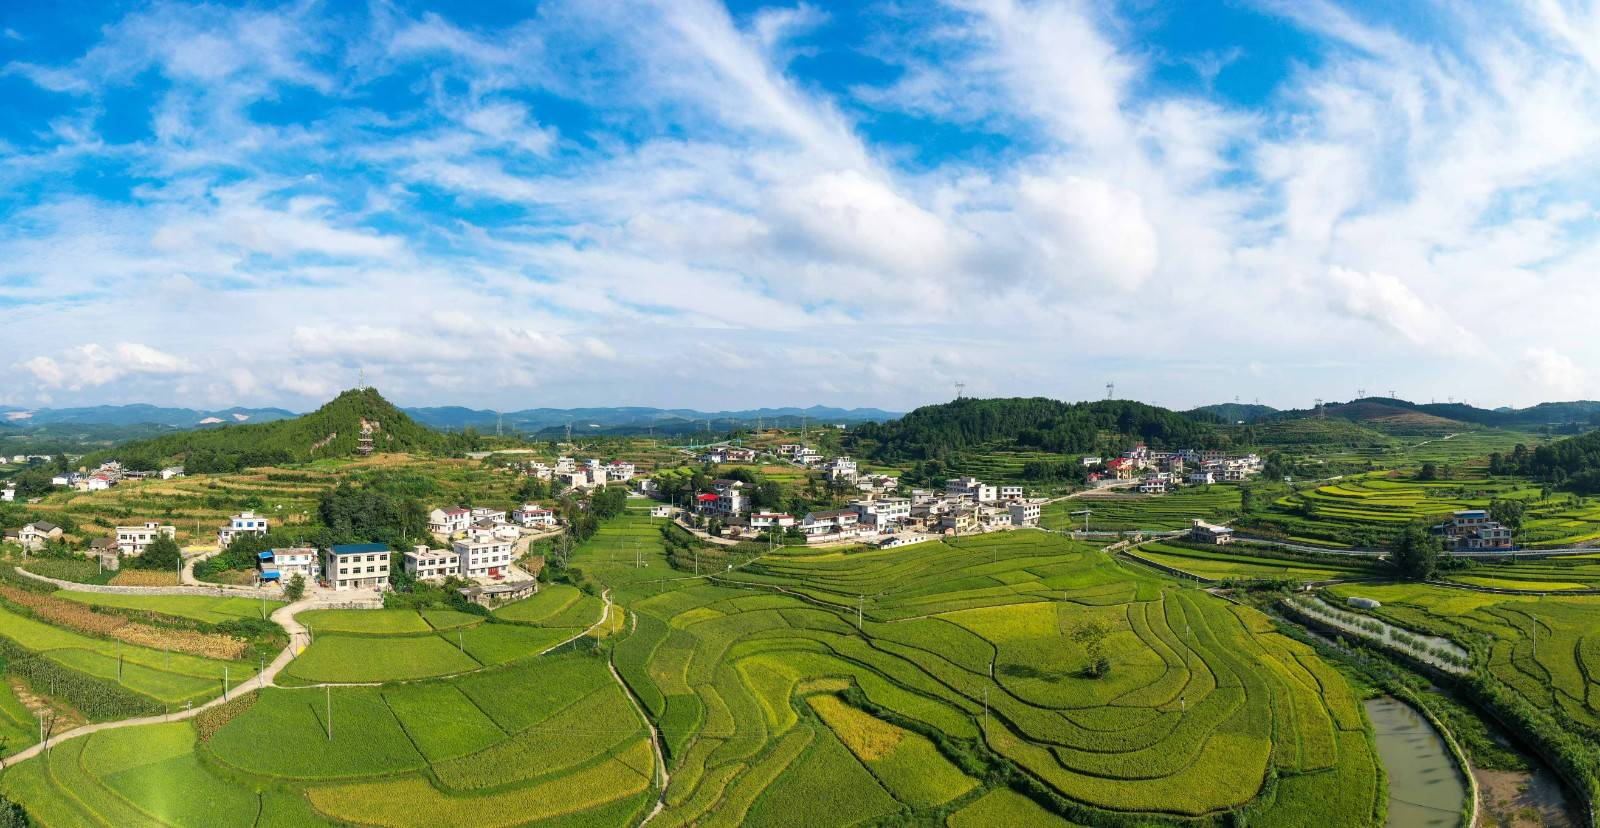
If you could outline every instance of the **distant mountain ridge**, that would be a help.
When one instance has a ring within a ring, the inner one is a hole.
[[[626,407],[538,408],[502,412],[458,406],[414,407],[399,409],[421,424],[438,430],[457,431],[470,427],[487,432],[499,425],[508,431],[527,432],[564,429],[568,423],[587,433],[653,429],[668,433],[702,428],[708,419],[713,430],[728,430],[762,424],[774,426],[881,421],[897,418],[902,414],[875,408],[782,407],[724,411],[704,411],[682,408]],[[131,426],[159,426],[176,429],[273,422],[298,417],[299,413],[280,408],[234,407],[212,410],[140,404],[28,409],[0,405],[0,429],[62,425]]]
[[[0,407],[0,426],[8,425],[22,427],[69,424],[114,426],[157,425],[178,428],[191,428],[209,425],[270,422],[295,417],[296,413],[280,408],[257,408],[233,407],[217,410],[205,410],[181,407],[166,407],[147,404],[129,404],[80,407],[28,409],[8,406]]]
[[[1583,426],[1600,424],[1600,401],[1585,400],[1541,403],[1522,409],[1503,408],[1485,409],[1462,403],[1417,403],[1392,397],[1366,397],[1344,402],[1327,401],[1320,412],[1322,416],[1338,417],[1357,422],[1406,422],[1420,426],[1445,427],[1454,423],[1505,428],[1535,428],[1547,426]],[[1280,410],[1262,419],[1289,419],[1319,416],[1315,409]]]
[[[837,408],[817,405],[806,408],[794,407],[763,408],[728,411],[708,411],[646,407],[537,408],[503,412],[454,406],[404,408],[406,413],[422,424],[441,430],[457,430],[472,427],[481,431],[494,429],[497,425],[509,431],[530,432],[563,429],[570,423],[575,432],[614,431],[651,428],[666,432],[695,430],[710,421],[712,430],[725,430],[756,425],[758,421],[771,426],[798,426],[804,421],[813,424],[877,422],[898,418],[902,414],[874,408]]]

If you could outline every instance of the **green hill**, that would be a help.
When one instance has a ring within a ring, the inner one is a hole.
[[[863,424],[850,430],[846,448],[880,461],[941,459],[969,449],[1019,449],[1067,454],[1125,449],[1131,442],[1144,442],[1154,448],[1226,447],[1229,441],[1215,416],[1185,414],[1136,402],[1120,400],[1068,403],[1041,397],[1028,398],[960,399],[947,403],[921,407],[892,422]]]
[[[1335,417],[1323,418],[1307,418],[1263,421],[1244,428],[1241,441],[1263,447],[1317,446],[1376,447],[1392,446],[1394,442],[1385,434],[1349,420]]]
[[[155,469],[171,463],[180,463],[190,472],[236,471],[242,468],[356,454],[363,427],[369,428],[375,452],[402,452],[435,450],[444,442],[441,434],[418,424],[372,388],[345,391],[315,411],[296,418],[258,424],[224,426],[210,429],[186,431],[130,442],[89,461],[114,457],[131,469]]]
[[[1233,403],[1223,403],[1197,407],[1186,413],[1193,415],[1209,415],[1214,416],[1228,423],[1252,423],[1278,413],[1278,409],[1266,405]]]

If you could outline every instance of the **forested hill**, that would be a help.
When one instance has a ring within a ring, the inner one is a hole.
[[[1231,441],[1214,415],[1185,414],[1136,402],[1118,400],[1072,403],[1036,397],[1032,398],[961,399],[948,403],[921,407],[892,422],[863,424],[850,430],[846,441],[852,451],[881,461],[943,459],[952,453],[983,446],[1010,444],[1023,448],[1065,453],[1085,453],[1124,448],[1126,443],[1140,441],[1154,448],[1225,448]]]
[[[315,411],[296,418],[258,424],[224,426],[210,429],[185,431],[128,443],[103,456],[116,459],[131,469],[156,469],[170,463],[180,463],[190,472],[234,471],[248,467],[355,454],[363,423],[370,425],[375,451],[392,452],[432,450],[441,447],[445,436],[420,425],[381,396],[375,389],[347,390]],[[89,462],[103,458],[90,456]]]
[[[1201,406],[1191,410],[1188,414],[1213,415],[1228,423],[1252,423],[1270,417],[1279,411],[1269,406],[1257,404],[1223,403],[1219,404]]]
[[[1530,450],[1521,444],[1508,454],[1495,453],[1490,456],[1489,471],[1493,474],[1520,474],[1530,476],[1542,482],[1582,494],[1600,494],[1600,431],[1591,431],[1579,436],[1565,438]]]

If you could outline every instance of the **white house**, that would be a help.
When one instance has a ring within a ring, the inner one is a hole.
[[[161,480],[168,480],[179,477],[185,476],[185,469],[181,466],[163,468],[160,473]]]
[[[460,566],[460,555],[454,550],[432,549],[424,545],[418,545],[404,554],[403,567],[408,574],[419,580],[441,580],[446,577],[459,574]]]
[[[1092,467],[1100,465],[1104,462],[1102,457],[1098,456],[1085,456],[1081,458],[1081,463],[1083,467]]]
[[[503,578],[511,562],[514,544],[506,539],[480,539],[458,540],[453,542],[452,549],[460,559],[458,572],[464,578]]]
[[[836,456],[824,468],[825,475],[829,481],[849,482],[854,483],[857,477],[858,469],[856,461],[847,456]]]
[[[231,517],[229,523],[220,527],[218,534],[218,548],[226,548],[235,538],[248,534],[264,535],[268,533],[269,527],[267,518],[263,516],[258,516],[249,511],[245,511]]]
[[[1190,485],[1211,485],[1216,483],[1216,476],[1214,471],[1206,469],[1192,471],[1188,474],[1187,481]]]
[[[465,531],[471,522],[471,511],[465,508],[455,507],[449,509],[435,508],[429,514],[429,531],[433,534],[448,537],[460,531]]]
[[[909,498],[882,498],[875,500],[854,500],[849,507],[859,515],[860,523],[872,526],[880,530],[884,529],[893,524],[910,520],[912,513],[912,504]]]
[[[82,477],[78,478],[74,485],[79,491],[88,492],[103,491],[108,489],[113,485],[111,479],[102,475],[94,475],[87,477]]]
[[[859,516],[855,511],[847,509],[807,513],[799,527],[809,540],[828,540],[834,537],[846,537],[856,535],[859,525]]]
[[[949,510],[940,515],[939,525],[942,530],[958,534],[971,531],[978,526],[978,515],[976,510],[970,507],[962,507]]]
[[[48,542],[62,537],[64,531],[58,526],[42,521],[28,524],[22,527],[17,534],[18,543],[27,551],[37,551],[42,550]]]
[[[752,529],[764,530],[775,528],[785,529],[795,525],[795,519],[793,515],[781,513],[771,513],[759,512],[751,514],[749,524]]]
[[[1152,494],[1161,494],[1167,492],[1172,479],[1170,474],[1166,473],[1149,474],[1142,480],[1138,488],[1141,493]]]
[[[978,503],[993,503],[997,498],[998,491],[996,487],[969,476],[950,479],[946,481],[946,493],[956,495],[968,497]]]
[[[605,472],[607,480],[617,482],[629,482],[636,473],[635,464],[619,460],[615,460],[606,465]]]
[[[16,491],[15,484],[9,483],[2,489],[0,489],[0,501],[11,502],[15,501]]]
[[[1023,498],[1024,494],[1023,487],[1018,485],[1004,485],[999,487],[998,494],[1000,500],[1005,501],[1019,500]]]
[[[175,526],[161,524],[156,521],[147,521],[139,526],[115,526],[115,544],[123,556],[141,556],[147,546],[159,537],[175,538]]]
[[[53,486],[75,486],[79,476],[76,472],[69,472],[64,474],[53,476],[51,482]]]
[[[388,585],[391,552],[386,545],[379,543],[333,545],[324,551],[322,563],[323,576],[336,591],[366,588],[382,589]]]
[[[1032,500],[1014,500],[1009,505],[1012,526],[1035,526],[1039,523],[1044,499],[1034,499]]]
[[[651,506],[650,515],[654,518],[668,518],[672,516],[673,512],[673,507],[665,504]]]
[[[295,575],[300,575],[308,580],[314,580],[320,575],[319,552],[313,547],[271,548],[258,554],[258,567],[262,581],[277,581],[286,582]]]
[[[471,522],[477,524],[486,520],[496,524],[502,524],[506,522],[507,514],[504,510],[500,510],[483,507],[478,507],[471,510],[470,514]]]
[[[554,527],[557,523],[554,511],[550,509],[540,507],[539,504],[524,504],[512,512],[512,520],[517,524],[524,527]]]
[[[756,458],[756,453],[753,449],[738,447],[728,447],[722,450],[726,462],[733,463],[752,463]]]

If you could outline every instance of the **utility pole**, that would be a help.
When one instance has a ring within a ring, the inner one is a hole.
[[[325,685],[326,709],[325,722],[327,730],[327,740],[331,741],[332,736],[331,713],[331,686]]]
[[[863,629],[864,595],[858,595],[858,629]]]
[[[229,669],[228,665],[224,665],[223,694],[224,700],[227,700],[228,696],[229,682]]]
[[[987,724],[989,719],[988,710],[988,688],[985,686],[983,696],[983,734],[987,739]]]

